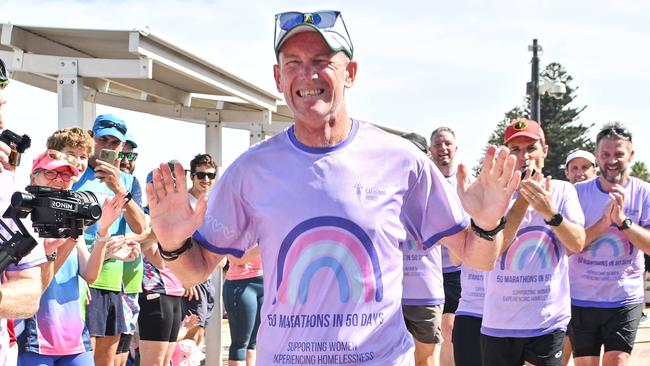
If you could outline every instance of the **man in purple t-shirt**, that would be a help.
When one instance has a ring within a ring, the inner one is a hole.
[[[283,12],[276,16],[275,48],[278,64],[273,67],[276,84],[294,115],[294,126],[252,147],[230,166],[206,200],[201,198],[194,209],[189,206],[185,180],[174,181],[166,163],[155,170],[153,183],[147,186],[153,228],[159,240],[160,253],[174,273],[188,286],[206,280],[226,253],[241,257],[246,249],[258,242],[265,272],[265,300],[261,313],[257,359],[263,365],[317,364],[326,365],[413,365],[413,344],[404,324],[401,306],[403,263],[398,244],[410,237],[430,247],[443,237],[450,250],[468,265],[485,270],[492,268],[502,241],[503,215],[521,176],[514,170],[515,160],[505,148],[497,154],[495,146],[489,147],[479,180],[469,187],[465,184],[455,193],[429,159],[408,142],[366,123],[348,118],[344,94],[354,84],[357,68],[351,41],[340,12],[322,11],[313,13]],[[177,163],[173,169],[182,176],[183,168]],[[461,179],[467,174],[466,167],[460,167]]]
[[[511,222],[520,222],[517,229],[510,235],[507,227],[504,236],[513,238],[504,248],[493,270],[485,274],[485,298],[483,318],[481,329],[481,350],[484,365],[521,365],[525,361],[538,366],[561,366],[565,331],[570,319],[570,309],[568,267],[568,253],[581,251],[585,241],[584,218],[575,189],[569,182],[545,179],[538,173],[527,173],[522,181],[507,218]],[[542,128],[533,120],[519,119],[506,127],[504,143],[517,158],[517,169],[538,172],[542,170],[548,150]],[[516,220],[513,211],[521,213]]]
[[[650,184],[634,177],[629,177],[628,167],[634,156],[631,133],[619,123],[613,123],[604,126],[597,135],[595,153],[600,169],[600,177],[575,184],[585,216],[586,236],[586,248],[570,258],[570,271],[572,314],[571,323],[572,332],[571,338],[576,366],[599,365],[601,346],[605,348],[602,365],[627,365],[633,346],[643,307],[644,297],[643,283],[644,263],[643,252],[650,252]]]
[[[32,316],[37,311],[42,290],[41,283],[41,269],[40,265],[46,261],[42,244],[38,246],[16,266],[10,265],[4,273],[8,281],[0,282],[0,364],[7,364],[7,351],[9,346],[6,319],[24,318]],[[9,156],[12,150],[5,144],[0,141],[0,216],[4,213],[10,201],[11,196],[15,190],[14,181],[14,173],[15,167],[9,163]],[[8,83],[7,72],[2,59],[0,59],[0,133],[4,128],[1,110],[6,101],[4,90]],[[10,238],[8,233],[0,226],[0,234],[6,239]],[[10,219],[4,221],[12,227]]]

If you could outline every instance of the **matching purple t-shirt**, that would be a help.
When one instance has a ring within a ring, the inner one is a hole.
[[[614,308],[632,304],[644,303],[643,277],[644,271],[644,254],[615,226],[613,225],[580,253],[570,256],[571,300],[573,305],[587,307]],[[624,213],[635,223],[646,228],[650,227],[650,184],[634,177],[630,177],[625,187]],[[599,177],[576,185],[577,192],[585,215],[585,226],[588,227],[594,223],[603,215],[603,211],[610,199],[608,194],[601,185]]]
[[[460,316],[464,315],[473,317],[482,318],[485,298],[485,285],[484,281],[486,274],[486,272],[473,269],[462,264],[461,269],[461,297],[455,315]]]
[[[485,303],[481,333],[496,337],[534,337],[560,330],[565,331],[570,319],[570,307],[567,251],[549,226],[545,224],[544,219],[529,207],[512,243],[497,260],[493,270],[485,274]],[[551,184],[552,203],[565,219],[582,226],[584,222],[584,217],[575,188],[569,182],[553,180]]]
[[[398,244],[410,238],[431,247],[442,237],[462,230],[469,223],[456,196],[430,160],[408,141],[388,134],[369,124],[353,121],[350,133],[346,140],[332,147],[316,148],[305,146],[296,139],[292,128],[252,147],[232,164],[211,192],[204,223],[194,237],[205,248],[216,253],[240,256],[255,243],[259,243],[265,274],[265,301],[262,308],[257,355],[260,364],[269,365],[327,364],[366,365],[412,365],[413,342],[405,327],[401,307],[403,260]]]
[[[443,304],[445,300],[441,262],[441,245],[435,245],[426,249],[423,244],[412,239],[408,240],[400,244],[403,253],[404,267],[403,287],[402,304],[412,306],[429,306]]]

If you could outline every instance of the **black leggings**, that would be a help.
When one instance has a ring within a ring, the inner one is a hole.
[[[246,351],[255,349],[257,332],[260,324],[260,312],[263,301],[263,278],[260,276],[254,278],[238,280],[225,280],[223,288],[223,297],[224,305],[228,315],[229,326],[231,335],[231,344],[229,350],[229,360],[236,361],[246,361]]]

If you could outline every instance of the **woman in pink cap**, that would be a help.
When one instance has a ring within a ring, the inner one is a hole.
[[[48,260],[54,263],[54,277],[42,296],[38,312],[32,318],[16,321],[17,327],[23,330],[18,336],[19,352],[18,364],[22,366],[41,365],[56,365],[83,366],[94,365],[89,335],[82,317],[80,302],[81,294],[79,288],[80,277],[90,283],[97,278],[104,260],[112,257],[122,260],[134,260],[138,246],[122,237],[107,237],[109,226],[120,216],[125,199],[125,195],[118,195],[106,201],[102,208],[102,215],[99,221],[99,231],[92,252],[88,251],[82,236],[79,240],[71,238],[63,239],[44,239],[44,245]],[[74,179],[79,176],[79,164],[77,159],[55,150],[48,150],[34,159],[30,184],[35,185],[67,190],[71,188]]]

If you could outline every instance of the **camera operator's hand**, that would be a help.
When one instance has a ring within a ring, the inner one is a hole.
[[[203,196],[198,201],[194,209],[190,205],[185,178],[175,180],[167,163],[162,163],[159,168],[154,169],[153,178],[153,183],[147,184],[146,191],[150,209],[151,223],[154,231],[162,248],[168,251],[172,251],[181,247],[186,239],[192,236],[195,231],[202,225],[207,206],[207,197]],[[175,176],[184,177],[184,171],[181,164],[176,163],[174,166]]]
[[[0,172],[5,171],[3,170],[14,171],[15,167],[9,163],[9,157],[11,152],[11,148],[3,142],[0,142]]]
[[[104,237],[109,233],[108,231],[111,225],[122,215],[123,211],[123,207],[126,202],[125,198],[127,194],[123,193],[117,193],[115,196],[105,201],[102,207],[102,214],[99,220],[98,228],[99,228],[97,232],[99,236]]]
[[[120,172],[119,168],[109,163],[100,160],[96,160],[94,169],[96,177],[101,181],[99,182],[105,183],[115,194],[122,193],[126,194],[126,189],[121,185],[120,178]]]
[[[69,238],[53,238],[43,239],[44,247],[46,255],[50,255],[65,244],[73,246],[77,243],[77,239],[68,237]]]

